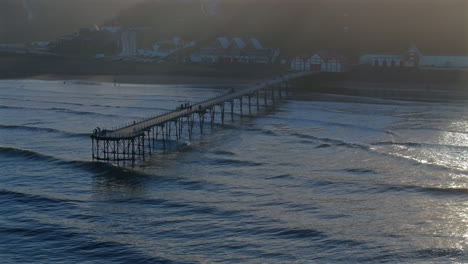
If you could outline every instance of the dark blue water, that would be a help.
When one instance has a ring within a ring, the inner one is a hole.
[[[90,162],[91,142],[88,135],[96,126],[111,127],[170,109],[188,100],[194,101],[226,92],[218,87],[160,86],[123,85],[115,88],[110,84],[87,85],[75,83],[32,81],[0,81],[0,263],[400,263],[467,263],[468,256],[468,108],[461,102],[435,103],[409,102],[321,95],[310,101],[288,101],[255,117],[239,118],[223,127],[217,126],[206,134],[172,143],[169,152],[160,151],[133,169]]]

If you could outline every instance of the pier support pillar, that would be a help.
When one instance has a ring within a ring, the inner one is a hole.
[[[179,129],[179,133],[180,137],[181,137],[183,130],[183,119],[181,118],[178,119]]]
[[[195,117],[194,119],[194,114],[192,113],[187,116],[187,122],[188,122],[187,126],[189,135],[189,139],[193,138],[192,137],[194,121]]]
[[[200,134],[203,134],[203,130],[204,124],[205,114],[203,113],[199,113],[199,122],[200,130]]]
[[[258,113],[260,108],[259,101],[259,92],[256,92],[256,101],[257,107],[257,111]]]
[[[224,125],[224,121],[225,107],[225,103],[223,103],[220,105],[221,109],[221,121],[222,125]]]
[[[175,130],[176,141],[177,140],[181,139],[180,138],[179,129],[177,120],[173,121],[173,122]]]
[[[145,137],[144,135],[140,137],[140,141],[141,141],[139,145],[139,152],[140,150],[141,154],[139,154],[143,156],[143,161],[145,158],[145,147],[144,149],[145,144],[144,141]]]
[[[166,149],[166,138],[167,136],[164,130],[165,130],[165,125],[164,123],[161,127],[161,131],[163,143],[163,147],[165,151]]]
[[[271,86],[271,91],[272,103],[276,102],[275,101],[275,90],[274,86]]]
[[[132,168],[135,164],[135,153],[136,155],[135,150],[135,140],[134,138],[131,140],[132,150],[131,158],[132,162]]]
[[[211,123],[210,121],[211,126],[210,126],[212,131],[215,117],[215,110],[216,106],[214,106],[210,108],[210,119]]]
[[[243,112],[243,96],[241,96],[239,100],[240,104],[240,115],[242,118]]]
[[[151,138],[150,136],[151,130],[149,130],[147,131],[148,141],[147,139],[148,145],[149,153],[150,157],[152,155],[151,146]]]
[[[92,138],[92,158],[93,162],[95,159],[95,155],[94,152],[95,154],[94,146],[95,148],[94,144],[95,146],[94,142],[94,138]]]
[[[234,99],[230,101],[231,107],[231,121],[235,120],[234,119]]]

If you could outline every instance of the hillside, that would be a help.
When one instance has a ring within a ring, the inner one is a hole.
[[[0,43],[15,43],[29,41],[51,40],[56,38],[61,35],[73,33],[81,27],[90,27],[113,17],[121,10],[127,8],[141,0],[37,0],[0,0]]]
[[[247,0],[231,1],[218,0],[219,9],[218,16],[208,16],[202,12],[201,1],[166,1],[148,0],[118,14],[118,20],[127,25],[145,25],[153,27],[153,30],[145,33],[141,40],[145,45],[158,38],[176,35],[199,40],[207,40],[216,36],[227,36],[256,37],[270,45],[282,48],[286,54],[296,54],[314,49],[331,48],[352,54],[360,52],[400,52],[406,49],[411,42],[415,42],[422,51],[427,54],[468,54],[468,1],[458,0],[415,0],[409,1],[397,0],[393,1],[375,0],[308,0],[261,0],[251,1]]]

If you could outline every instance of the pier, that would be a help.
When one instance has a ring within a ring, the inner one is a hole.
[[[189,105],[183,105],[172,111],[153,117],[147,118],[139,122],[113,129],[95,130],[91,136],[92,142],[92,159],[99,161],[114,162],[118,164],[129,162],[133,166],[136,160],[143,159],[147,156],[151,156],[156,149],[156,143],[162,141],[161,148],[166,149],[167,140],[174,138],[180,140],[185,130],[190,140],[194,131],[195,123],[199,126],[198,132],[202,134],[207,118],[211,127],[214,125],[216,115],[220,116],[220,121],[223,125],[228,114],[233,122],[236,103],[242,117],[244,105],[247,104],[249,114],[253,106],[259,110],[261,106],[267,106],[287,95],[291,85],[290,81],[297,78],[310,74],[310,72],[302,72],[287,75],[271,80],[256,84],[246,88],[236,91],[232,91],[210,99],[197,103]]]

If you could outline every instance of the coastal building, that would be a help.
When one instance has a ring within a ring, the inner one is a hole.
[[[119,30],[118,33],[120,33],[120,51],[119,56],[124,57],[131,57],[139,54],[138,50],[137,35],[138,33],[144,31],[152,29],[150,27],[140,26],[136,26],[134,27],[128,27],[124,29]]]
[[[280,54],[280,50],[273,48],[265,48],[258,39],[252,38],[246,41],[242,38],[237,37],[232,39],[229,39],[225,37],[219,37],[207,45],[200,48],[198,51],[191,54],[190,58],[192,62],[201,63],[224,63],[228,64],[237,63],[250,63],[267,64],[274,63]]]
[[[316,72],[320,71],[324,68],[327,68],[322,66],[323,65],[326,63],[325,57],[324,59],[320,54],[314,54],[307,59],[306,64],[309,65],[305,70],[310,70],[308,71]]]
[[[137,38],[136,40],[137,33],[136,31],[132,31],[129,30],[122,32],[120,40],[121,48],[120,56],[132,56],[137,55]]]
[[[188,41],[184,40],[179,37],[174,37],[170,39],[166,39],[158,41],[153,45],[151,52],[147,50],[138,51],[140,55],[141,52],[147,56],[163,58],[167,57],[184,49],[190,48],[196,46],[196,42],[194,41]]]
[[[365,54],[361,56],[359,61],[361,65],[366,65],[377,68],[397,68],[401,67],[408,68],[433,69],[439,69],[454,70],[468,68],[468,56],[445,56],[441,55],[437,56],[431,55],[423,55],[416,46],[415,44],[411,44],[407,51],[403,54]]]
[[[247,44],[245,42],[242,38],[234,38],[233,40],[233,44],[234,44],[236,48],[241,50],[246,48]]]
[[[294,57],[291,61],[290,66],[290,70],[295,71],[300,71],[323,72],[343,72],[347,70],[347,59],[335,52],[322,50],[313,54],[309,56],[300,56]]]
[[[360,57],[360,63],[363,64],[368,64],[372,66],[373,67],[403,67],[404,65],[404,57],[400,55],[391,55],[371,54],[367,54]]]
[[[414,43],[412,43],[408,49],[405,55],[404,61],[403,61],[402,65],[406,67],[412,67],[410,68],[418,67],[421,59],[423,57],[421,53]]]
[[[306,61],[305,57],[299,56],[297,56],[291,59],[290,68],[293,71],[306,71],[306,66],[305,68]]]

